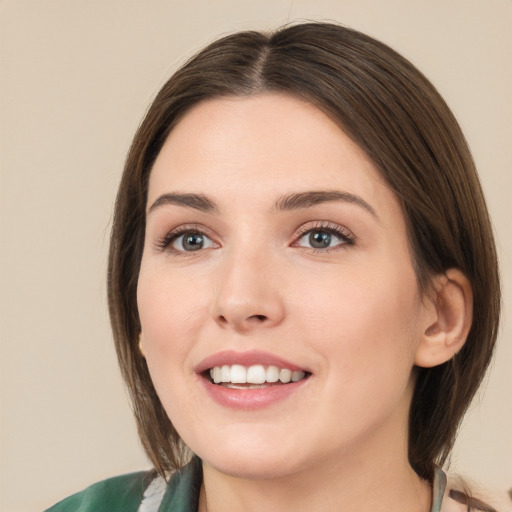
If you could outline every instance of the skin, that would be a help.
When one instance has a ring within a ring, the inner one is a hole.
[[[420,296],[412,264],[404,218],[398,200],[382,180],[375,166],[333,121],[311,104],[287,95],[268,93],[245,98],[212,99],[193,108],[172,131],[155,162],[149,181],[146,235],[138,286],[138,305],[142,328],[141,343],[156,390],[172,422],[188,446],[204,461],[204,482],[199,509],[210,511],[338,510],[379,511],[429,511],[430,486],[415,475],[407,460],[407,421],[414,382],[413,366],[419,354],[427,365],[437,363],[424,333],[440,333],[434,304]],[[290,361],[312,374],[303,385],[285,399],[258,410],[236,410],[217,404],[206,391],[195,368],[207,357],[224,350],[260,350]],[[349,193],[365,203],[336,199],[292,210],[277,210],[275,203],[286,194],[325,190]],[[206,234],[205,244],[201,250],[185,251],[178,237],[162,249],[162,240],[179,226]],[[205,212],[189,205],[172,204],[158,199],[169,193],[206,195],[217,207]],[[308,233],[326,228],[341,228],[343,237],[332,236],[328,249],[311,248]]]

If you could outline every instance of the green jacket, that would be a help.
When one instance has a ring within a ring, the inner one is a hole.
[[[44,512],[137,512],[142,500],[144,492],[155,476],[155,471],[133,473],[111,478],[95,484],[82,491],[67,498],[48,509]],[[168,485],[158,510],[168,512],[197,512],[199,491],[202,481],[202,471],[201,462],[196,456],[189,464],[173,475]]]

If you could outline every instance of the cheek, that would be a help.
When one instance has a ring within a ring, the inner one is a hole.
[[[403,272],[391,272],[386,276],[381,272],[374,276],[367,272],[363,273],[351,272],[338,278],[327,280],[320,286],[309,289],[318,291],[309,293],[305,291],[297,295],[296,306],[301,312],[297,317],[301,325],[300,331],[308,333],[308,338],[325,356],[327,367],[335,363],[341,365],[342,377],[347,383],[356,373],[372,379],[382,372],[391,374],[398,368],[403,368],[405,373],[412,368],[419,329],[418,316],[421,306],[418,296],[414,273],[405,268]]]
[[[185,355],[196,330],[200,324],[200,319],[205,309],[200,305],[205,302],[205,294],[201,294],[201,289],[190,284],[188,280],[179,278],[179,273],[174,273],[156,268],[146,268],[142,264],[137,291],[137,299],[144,343],[144,349],[148,360],[162,361],[161,356],[172,354],[172,358],[166,359],[167,362],[180,361]]]
[[[177,279],[178,273],[170,273],[166,270],[142,266],[138,284],[137,299],[142,331],[142,348],[154,386],[167,413],[177,428],[181,427],[182,419],[188,417],[195,408],[193,392],[183,393],[191,373],[190,355],[193,340],[197,339],[199,326],[201,322],[202,308],[198,307],[204,300],[195,287],[185,280]]]

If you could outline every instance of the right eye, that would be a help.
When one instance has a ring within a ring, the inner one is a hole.
[[[182,252],[196,252],[205,249],[216,247],[216,244],[207,236],[205,234],[198,231],[185,231],[183,232],[175,233],[170,235],[167,240],[166,246],[170,247],[174,250]]]

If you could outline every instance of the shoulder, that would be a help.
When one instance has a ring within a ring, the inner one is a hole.
[[[46,510],[46,512],[136,512],[140,504],[145,490],[155,475],[153,471],[143,471],[119,476],[107,479],[94,484],[82,491],[72,495]]]
[[[199,493],[202,480],[202,463],[195,455],[190,462],[182,468],[171,474],[168,482],[161,477],[157,476],[156,471],[149,471],[133,473],[112,478],[96,483],[82,491],[67,498],[48,509],[44,512],[135,512],[154,511],[159,509],[177,512],[197,511]]]
[[[444,505],[441,512],[498,512],[498,508],[488,499],[481,496],[476,496],[471,492],[464,491],[451,487],[446,494],[446,508]]]
[[[447,476],[441,468],[437,467],[435,470],[433,484],[433,501],[432,512],[499,512],[495,508],[475,496],[471,489],[464,480],[459,477]]]

